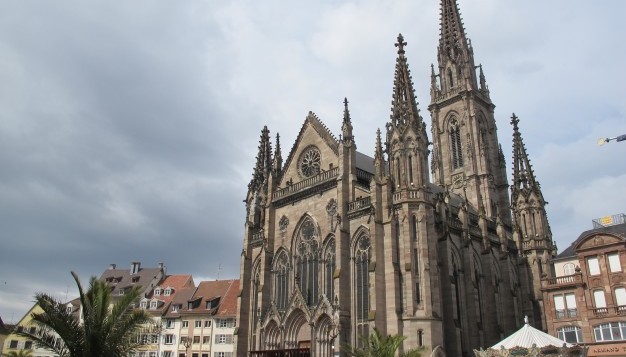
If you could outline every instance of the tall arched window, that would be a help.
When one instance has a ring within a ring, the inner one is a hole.
[[[367,336],[368,332],[367,324],[369,308],[369,280],[370,246],[370,239],[368,235],[364,233],[357,239],[354,260],[354,283],[356,303],[355,302],[356,311],[357,331],[357,336]]]
[[[284,310],[287,306],[288,297],[289,293],[289,260],[287,255],[285,251],[281,251],[277,256],[274,270],[274,278],[275,282],[274,286],[275,292],[274,290],[276,306],[280,310]]]
[[[256,338],[259,326],[258,321],[260,314],[260,310],[258,298],[260,283],[260,277],[259,266],[258,261],[255,267],[254,267],[252,276],[253,276],[252,283],[251,296],[252,302],[251,306],[252,322],[251,347],[256,350]]]
[[[476,292],[477,314],[478,314],[477,318],[482,327],[483,318],[482,297],[480,275],[477,269],[476,268],[474,272],[475,286]]]
[[[456,119],[452,118],[450,122],[449,132],[450,140],[451,147],[450,147],[452,159],[452,168],[454,169],[462,167],[464,164],[462,147],[461,142],[460,128]]]
[[[453,73],[451,69],[452,68],[448,68],[447,70],[447,74],[449,85],[450,88],[454,87]]]
[[[453,288],[455,295],[455,303],[454,316],[455,320],[460,321],[461,311],[461,296],[460,292],[459,279],[458,270],[456,264],[453,264],[453,271],[452,282]]]
[[[300,290],[308,306],[317,304],[319,293],[319,254],[320,249],[319,236],[317,228],[313,221],[307,217],[301,225],[297,236],[296,257],[297,272]]]
[[[357,243],[355,255],[355,279],[356,301],[357,312],[356,310],[357,321],[366,321],[369,308],[369,278],[368,274],[369,270],[370,254],[370,240],[368,234],[363,234]]]
[[[335,250],[335,240],[331,239],[328,243],[324,255],[324,264],[325,286],[325,290],[324,292],[328,300],[332,303],[334,303],[334,291],[333,276],[336,265]]]

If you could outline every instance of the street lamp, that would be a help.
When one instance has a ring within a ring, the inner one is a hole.
[[[618,142],[622,141],[626,141],[626,134],[625,134],[610,138],[599,138],[597,142],[598,145],[601,146],[607,143],[612,140],[614,140]]]

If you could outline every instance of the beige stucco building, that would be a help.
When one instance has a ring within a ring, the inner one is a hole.
[[[473,349],[492,345],[520,327],[526,314],[534,327],[545,328],[540,280],[555,252],[540,187],[531,168],[518,126],[520,120],[513,114],[513,186],[508,185],[504,155],[498,139],[493,105],[481,65],[475,64],[473,49],[463,27],[457,4],[452,0],[442,0],[440,36],[436,65],[432,68],[430,111],[432,131],[428,134],[417,104],[401,34],[397,40],[390,121],[381,121],[376,143],[363,143],[367,149],[373,144],[374,152],[366,154],[357,150],[349,107],[345,99],[341,134],[336,138],[313,112],[308,114],[284,164],[278,134],[273,149],[268,128],[263,128],[255,168],[246,199],[247,212],[241,262],[241,289],[238,302],[237,356],[268,355],[267,350],[300,349],[299,353],[317,356],[332,356],[344,345],[358,346],[360,339],[375,327],[385,334],[399,334],[406,337],[401,350],[420,347],[435,355],[470,356]]]

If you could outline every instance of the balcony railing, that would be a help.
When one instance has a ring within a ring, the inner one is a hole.
[[[609,308],[605,307],[599,307],[597,308],[593,308],[592,311],[594,316],[597,317],[601,317],[609,315]]]
[[[582,284],[582,273],[576,273],[576,274],[558,277],[554,277],[542,279],[542,286],[545,288],[551,288],[569,286]]]
[[[576,308],[569,308],[571,309],[566,309],[556,310],[556,319],[572,318],[576,318],[578,316],[578,312]]]
[[[276,191],[273,195],[274,200],[290,194],[312,186],[338,176],[339,174],[339,167],[338,167],[322,172],[319,174]]]
[[[359,210],[365,208],[369,208],[371,204],[371,199],[370,195],[365,197],[356,199],[357,200],[348,203],[348,212],[351,212]]]

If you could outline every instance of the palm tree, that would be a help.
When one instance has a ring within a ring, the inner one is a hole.
[[[72,272],[72,276],[77,284],[82,311],[82,322],[69,311],[64,303],[45,293],[38,293],[35,297],[43,313],[33,313],[31,322],[37,327],[39,332],[34,334],[24,332],[18,333],[34,341],[37,346],[48,349],[61,357],[126,357],[134,351],[138,344],[135,336],[142,324],[146,323],[149,319],[144,310],[133,308],[141,293],[140,288],[135,286],[113,303],[112,299],[111,288],[106,282],[91,277],[88,290],[85,292],[76,273]]]
[[[12,351],[5,353],[2,354],[3,357],[31,357],[32,355],[32,350],[21,350],[17,351]]]
[[[368,336],[362,336],[361,340],[364,346],[360,348],[354,348],[351,346],[344,346],[344,350],[348,356],[355,357],[395,357],[397,351],[400,346],[407,337],[396,335],[383,336],[375,327],[372,334],[371,332]],[[413,349],[401,354],[400,357],[421,357],[421,349]]]

